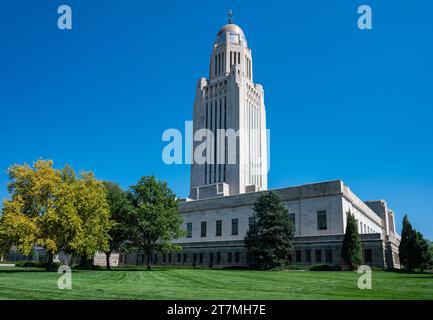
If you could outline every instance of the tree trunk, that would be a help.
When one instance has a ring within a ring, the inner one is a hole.
[[[151,252],[147,252],[147,270],[151,270]]]
[[[79,264],[81,268],[88,269],[92,269],[93,265],[93,263],[92,259],[90,259],[83,255],[81,255],[80,258],[80,262]]]
[[[111,252],[106,252],[106,266],[107,270],[111,270],[110,262]]]
[[[47,271],[53,271],[54,269],[54,264],[53,260],[54,256],[52,252],[49,251],[48,254],[47,267]]]

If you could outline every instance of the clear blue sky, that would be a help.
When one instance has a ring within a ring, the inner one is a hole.
[[[14,163],[30,163],[39,158],[52,158],[59,167],[69,163],[76,169],[93,170],[99,179],[118,181],[125,188],[137,181],[140,176],[153,174],[167,181],[179,196],[187,196],[189,188],[189,166],[167,166],[161,161],[162,133],[166,128],[182,128],[185,120],[191,120],[196,79],[207,75],[212,44],[220,27],[226,23],[226,11],[233,9],[235,22],[242,27],[253,51],[255,81],[264,85],[268,127],[271,131],[271,169],[269,175],[269,188],[275,188],[340,178],[362,199],[385,199],[396,212],[400,232],[402,215],[407,213],[415,227],[433,240],[433,124],[433,1],[412,2],[391,0],[335,1],[153,1],[94,0],[90,1],[62,0],[27,1],[1,0],[0,5],[0,142],[0,198],[6,198],[7,168]],[[62,31],[57,28],[57,6],[68,3],[73,8],[73,31]],[[368,3],[373,9],[373,31],[362,31],[357,28],[357,6]]]

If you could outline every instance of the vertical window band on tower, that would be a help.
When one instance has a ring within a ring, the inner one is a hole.
[[[219,173],[218,178],[218,182],[221,182],[222,178],[221,171],[221,149],[220,144],[218,147],[218,167]],[[219,109],[219,127],[221,130],[222,126],[222,101],[220,98]],[[220,141],[219,141],[219,144],[223,143]]]
[[[215,55],[214,58],[214,63],[215,61],[214,66],[214,74],[216,77],[217,73],[217,55]]]
[[[213,103],[211,100],[210,109],[210,115],[209,130],[214,131],[212,130],[213,120]],[[209,167],[209,183],[212,183],[212,165],[210,162]],[[212,155],[211,150],[209,156],[211,159]]]
[[[219,101],[215,100],[214,107],[214,131],[213,129],[214,137],[214,142],[213,167],[213,173],[214,171],[213,178],[213,183],[215,183],[217,182],[216,177],[216,162],[217,156],[217,143],[218,141],[216,133],[217,131],[217,114],[218,102]]]
[[[227,140],[227,136],[225,136],[224,139],[224,153],[225,151],[224,160],[224,167],[223,172],[224,178],[223,176],[223,181],[226,182],[226,169],[228,154],[227,147],[228,149]],[[224,100],[224,129],[226,133],[227,127],[227,98],[225,95]]]
[[[204,184],[206,185],[208,180],[207,173],[207,161],[208,151],[206,147],[206,153],[204,169],[205,169],[204,180],[205,178]],[[205,108],[205,112],[206,116],[205,117],[205,126],[207,130],[208,128],[208,120],[209,112],[208,105],[206,102]],[[208,137],[207,138],[208,140]]]

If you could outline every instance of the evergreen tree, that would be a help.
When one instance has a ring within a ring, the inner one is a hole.
[[[431,246],[430,241],[424,238],[424,237],[420,232],[416,232],[415,251],[417,253],[417,257],[415,265],[415,268],[419,268],[422,272],[423,271],[430,268],[432,264],[432,259]]]
[[[409,261],[412,260],[410,256],[411,256],[411,248],[413,245],[414,231],[410,223],[407,215],[405,215],[403,219],[403,225],[401,234],[401,238],[399,248],[399,255],[400,263],[405,269],[410,270],[411,270],[411,266]]]
[[[406,214],[403,220],[403,227],[402,231],[400,244],[399,249],[399,253],[400,263],[406,270],[411,271],[418,269],[422,271],[428,269],[432,264],[432,256],[431,245],[429,241],[425,239],[423,235],[419,232],[412,228],[412,227]]]
[[[245,241],[250,259],[250,265],[267,269],[281,267],[285,265],[293,249],[294,226],[290,220],[288,212],[286,208],[281,201],[277,194],[271,191],[262,195],[255,204],[253,216],[256,222],[251,227],[247,234]]]
[[[342,249],[342,257],[343,259],[351,270],[358,268],[362,261],[361,246],[360,235],[359,237],[358,226],[355,217],[348,211],[347,217],[347,221],[346,230],[343,242]]]

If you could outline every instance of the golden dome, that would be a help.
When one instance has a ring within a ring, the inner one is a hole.
[[[241,34],[244,39],[245,37],[243,30],[237,25],[235,24],[230,23],[232,24],[227,24],[221,28],[217,35],[217,37],[221,35],[226,33],[228,31],[232,34]]]
[[[231,44],[232,43],[237,44],[241,44],[247,47],[247,41],[245,35],[243,31],[238,25],[231,23],[224,25],[220,30],[217,35],[215,43],[215,47],[224,44],[227,40],[227,32],[228,34],[228,38]]]

